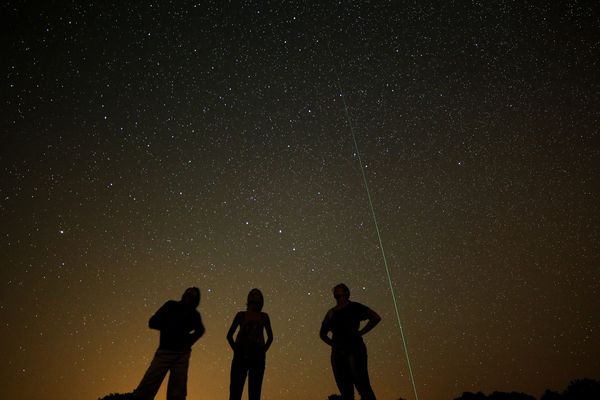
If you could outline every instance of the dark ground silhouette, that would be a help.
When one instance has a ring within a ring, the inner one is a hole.
[[[133,399],[133,393],[113,393],[98,399],[99,400],[129,400]]]
[[[536,400],[535,397],[525,393],[515,392],[494,392],[487,396],[481,392],[474,393],[470,392],[464,392],[463,395],[454,400]]]
[[[561,393],[549,390],[545,391],[539,400],[596,400],[600,399],[600,381],[592,379],[584,378],[571,381],[565,390]],[[536,397],[524,393],[514,392],[494,392],[487,396],[481,392],[474,393],[470,392],[465,392],[459,397],[453,400],[537,400]],[[122,394],[114,393],[103,397],[97,400],[132,400],[132,393],[126,393]],[[342,400],[341,396],[337,394],[333,394],[328,396],[327,400]]]
[[[565,390],[561,393],[554,391],[546,390],[539,400],[596,400],[600,399],[600,381],[591,379],[584,378],[571,381]],[[475,393],[469,392],[465,392],[459,397],[453,400],[536,400],[536,397],[528,394],[516,392],[494,392],[489,395],[486,395],[480,392]]]

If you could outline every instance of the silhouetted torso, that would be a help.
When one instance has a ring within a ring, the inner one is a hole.
[[[334,307],[328,312],[323,323],[326,329],[332,332],[333,349],[343,349],[350,350],[364,346],[363,338],[358,333],[361,321],[368,319],[368,307],[356,302],[350,302],[343,307],[338,309]]]
[[[267,313],[257,312],[242,311],[237,314],[235,318],[237,323],[239,324],[239,331],[235,340],[236,353],[240,352],[240,355],[255,356],[264,355],[265,349],[264,331],[266,324]]]
[[[190,350],[192,345],[204,332],[204,327],[199,313],[195,308],[181,302],[170,300],[165,303],[150,319],[149,324],[150,328],[160,330],[160,337],[159,350],[184,351]],[[193,330],[194,334],[190,334]]]

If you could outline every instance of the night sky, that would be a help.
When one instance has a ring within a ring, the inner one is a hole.
[[[158,332],[148,329],[147,320],[167,299],[179,299],[187,286],[202,288],[201,312],[208,333],[193,347],[188,399],[227,399],[231,353],[224,337],[236,311],[243,310],[249,289],[262,289],[276,339],[267,357],[263,399],[324,399],[337,392],[329,364],[329,348],[317,337],[321,319],[334,303],[330,288],[342,281],[351,288],[351,299],[368,305],[384,319],[367,337],[371,379],[379,400],[415,399],[386,272],[350,127],[355,134],[384,246],[420,400],[450,400],[465,391],[523,391],[538,397],[548,388],[560,391],[575,378],[600,378],[600,7],[592,1],[441,1],[325,1],[321,2],[257,1],[59,2],[3,2],[0,168],[0,283],[1,397],[28,400],[96,399],[111,392],[129,392],[138,384],[158,344]]]

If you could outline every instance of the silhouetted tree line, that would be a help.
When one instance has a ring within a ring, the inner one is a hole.
[[[498,392],[496,391],[489,395],[486,395],[481,392],[474,393],[470,392],[465,392],[459,397],[454,400],[536,400],[535,397],[525,393],[517,392]]]
[[[540,400],[595,400],[600,399],[600,381],[589,379],[580,379],[571,382],[565,391],[559,394],[560,393],[548,390],[546,391]]]
[[[596,400],[600,399],[600,381],[585,378],[572,381],[565,390],[561,393],[549,390],[545,391],[540,400]],[[475,393],[469,392],[465,392],[460,396],[454,400],[536,400],[535,397],[525,393],[515,392],[494,392],[490,395],[486,395],[480,392]]]
[[[561,393],[549,390],[545,391],[540,400],[600,400],[600,381],[589,379],[579,379],[570,382],[567,388]],[[465,392],[459,397],[453,400],[537,400],[535,397],[525,393],[515,392],[496,392],[486,395],[481,392],[474,393],[470,392]],[[341,395],[333,394],[328,397],[328,400],[342,400]],[[404,400],[402,397],[397,400]]]

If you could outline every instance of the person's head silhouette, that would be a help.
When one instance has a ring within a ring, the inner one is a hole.
[[[197,287],[191,287],[187,289],[186,289],[182,296],[181,301],[183,303],[191,306],[195,308],[199,306],[200,300],[200,289]]]
[[[348,287],[344,284],[340,283],[333,288],[333,294],[335,299],[338,300],[342,299],[349,300],[350,295],[350,291]]]
[[[264,303],[264,298],[262,293],[259,289],[255,288],[253,288],[248,294],[247,301],[247,305],[248,309],[252,307],[260,311],[262,310]]]

